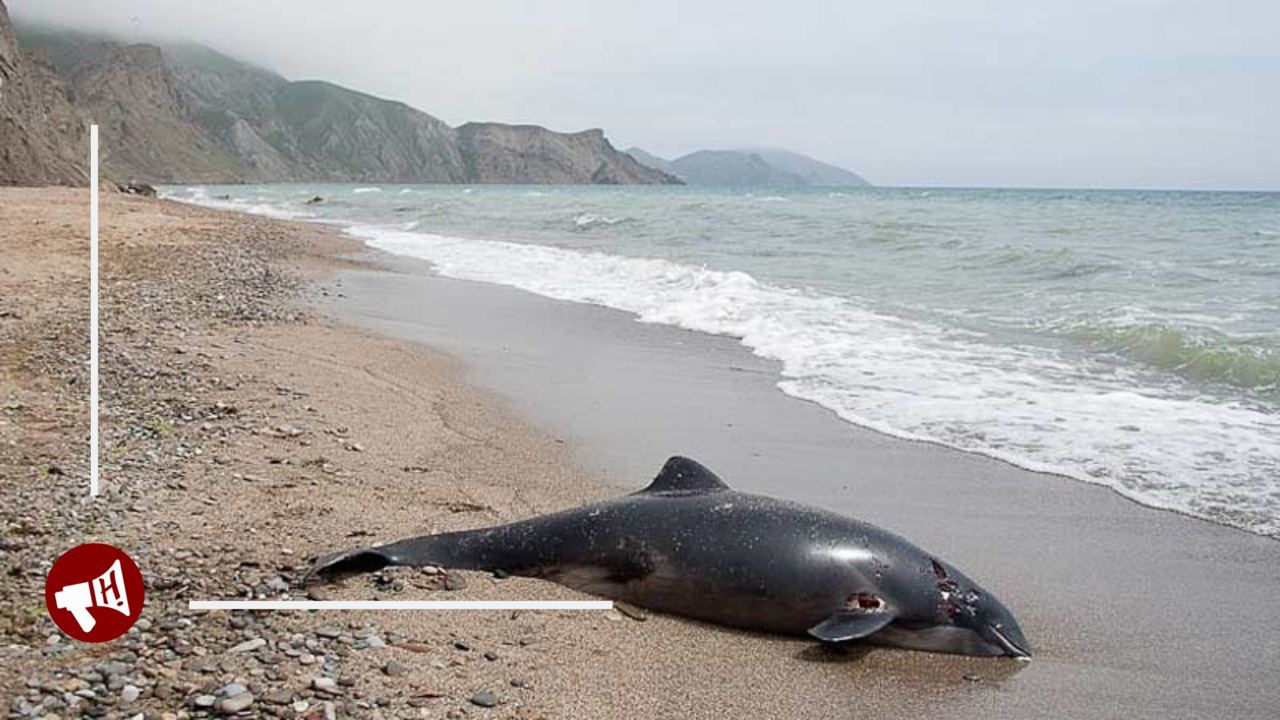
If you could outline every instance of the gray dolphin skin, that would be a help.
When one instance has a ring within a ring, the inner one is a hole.
[[[648,488],[621,498],[489,528],[432,535],[324,556],[315,561],[311,575],[328,576],[371,571],[392,565],[495,571],[553,581],[580,591],[663,612],[744,629],[814,637],[830,644],[857,640],[919,650],[982,656],[1031,657],[1028,645],[1011,613],[993,596],[954,567],[890,532],[845,516],[781,500],[734,491],[709,470],[688,458],[672,457]]]

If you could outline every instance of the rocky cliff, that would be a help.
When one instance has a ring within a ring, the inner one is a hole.
[[[194,122],[160,50],[151,45],[123,45],[111,42],[90,45],[68,64],[59,66],[59,73],[66,82],[70,100],[97,123],[103,143],[103,164],[108,173],[124,181],[171,182],[181,180],[196,182],[233,181],[241,178],[238,160],[202,125]]]
[[[4,2],[0,0],[0,184],[21,185],[72,184],[87,183],[88,136],[85,119],[68,101],[64,90],[45,61],[23,51],[14,32]]]
[[[539,127],[473,123],[456,128],[409,106],[320,81],[295,82],[196,45],[127,45],[61,30],[21,28],[27,50],[48,53],[73,103],[102,126],[107,167],[116,178],[153,182],[270,182],[293,181],[442,183],[649,183],[680,182],[615,150],[599,130],[565,134]]]
[[[654,184],[679,183],[677,179],[661,171],[642,165],[632,157],[613,148],[601,130],[595,129],[570,134],[553,132],[538,126],[491,123],[468,123],[458,128],[459,143],[468,181],[478,183]]]

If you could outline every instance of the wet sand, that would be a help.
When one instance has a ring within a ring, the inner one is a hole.
[[[1280,542],[1138,505],[1106,488],[1024,470],[998,461],[923,443],[899,440],[849,425],[821,407],[785,396],[776,386],[778,368],[727,339],[638,322],[624,312],[551,300],[509,288],[439,278],[417,261],[383,258],[386,271],[340,271],[330,307],[342,319],[444,350],[466,363],[468,379],[500,395],[525,418],[564,439],[578,458],[618,492],[641,486],[668,454],[681,453],[703,460],[736,487],[832,508],[891,528],[967,570],[1013,608],[1037,653],[1033,663],[960,660],[889,650],[843,659],[835,676],[792,643],[752,637],[753,654],[807,677],[804,690],[776,682],[764,689],[730,675],[735,697],[840,696],[848,713],[906,717],[925,711],[959,717],[1024,717],[1057,713],[1081,717],[1272,717],[1280,697],[1280,619],[1274,611],[1280,592]],[[628,690],[643,696],[662,693],[637,684]]]

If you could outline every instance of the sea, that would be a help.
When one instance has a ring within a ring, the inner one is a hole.
[[[856,188],[752,190],[687,187],[336,185],[166,186],[161,193],[173,199],[270,216],[335,224],[375,249],[426,260],[447,277],[511,286],[560,300],[611,307],[634,314],[636,320],[736,338],[751,352],[779,362],[779,391],[824,406],[849,423],[900,437],[930,442],[1109,487],[1138,502],[1280,539],[1280,193],[1079,190]]]

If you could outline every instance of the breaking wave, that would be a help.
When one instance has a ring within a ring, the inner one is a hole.
[[[376,249],[430,260],[444,276],[509,285],[549,297],[606,306],[634,313],[640,320],[737,338],[757,355],[782,362],[782,391],[827,407],[849,422],[897,436],[929,441],[998,458],[1026,467],[1111,486],[1133,500],[1280,537],[1280,417],[1245,403],[1209,402],[1180,386],[1134,388],[1133,378],[1091,360],[1069,359],[1049,349],[988,344],[980,335],[875,311],[858,299],[762,283],[748,273],[688,266],[662,259],[629,257],[501,241],[467,239],[366,226],[349,229]],[[1115,337],[1133,353],[1146,346],[1155,362],[1198,368],[1217,377],[1264,383],[1275,367],[1262,359],[1254,366],[1244,356],[1206,355],[1184,339],[1171,339],[1158,330],[1138,330]]]

